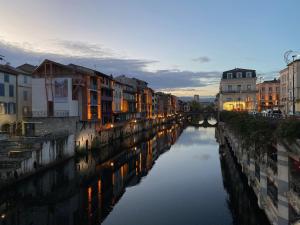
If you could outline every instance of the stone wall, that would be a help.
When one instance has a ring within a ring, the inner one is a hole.
[[[30,118],[24,119],[24,124],[26,127],[26,123],[33,123],[35,132],[34,133],[35,136],[41,136],[52,133],[64,132],[66,131],[70,134],[75,134],[76,132],[76,125],[79,121],[79,117],[54,117],[50,118]]]

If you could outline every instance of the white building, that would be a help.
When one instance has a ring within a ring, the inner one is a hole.
[[[291,114],[293,111],[293,73],[294,75],[294,88],[295,108],[295,112],[300,112],[300,59],[298,59],[288,65],[286,68],[280,71],[280,105],[281,111],[285,114]]]
[[[62,77],[56,77],[52,79],[42,78],[32,78],[32,117],[75,117],[79,116],[78,109],[78,100],[73,100],[72,95],[72,78],[68,77]]]
[[[231,70],[223,72],[222,78],[220,84],[219,110],[223,110],[232,111],[232,110],[239,111],[250,111],[257,110],[256,95],[256,71],[252,70],[236,68],[236,69]]]

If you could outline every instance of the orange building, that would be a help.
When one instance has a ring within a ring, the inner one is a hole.
[[[280,98],[280,81],[279,79],[275,79],[273,80],[267,81],[257,84],[257,88],[258,92],[257,93],[257,97],[258,111],[266,110],[267,109],[271,109],[278,110]]]

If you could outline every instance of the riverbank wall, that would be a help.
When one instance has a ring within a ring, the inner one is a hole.
[[[75,156],[76,151],[84,153],[92,148],[98,151],[102,151],[106,146],[110,145],[114,146],[116,143],[126,139],[134,135],[163,125],[172,123],[177,120],[177,117],[170,117],[170,118],[155,120],[142,120],[116,124],[110,127],[103,127],[99,128],[96,123],[86,123],[78,121],[73,118],[67,119],[54,118],[53,120],[49,119],[38,120],[34,121],[35,127],[35,136],[25,136],[6,139],[0,142],[0,188],[6,187],[12,184],[32,176],[67,160]]]
[[[300,147],[299,142],[286,144],[288,142],[283,141],[275,143],[266,151],[267,153],[260,159],[256,159],[251,152],[255,149],[246,149],[237,135],[232,132],[225,123],[219,122],[217,133],[217,140],[221,146],[227,146],[229,150],[232,152],[241,168],[243,174],[247,177],[248,183],[256,195],[259,207],[264,210],[271,224],[278,225],[282,225],[299,224],[300,218],[300,186],[299,165]]]

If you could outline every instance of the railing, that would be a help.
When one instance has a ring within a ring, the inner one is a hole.
[[[221,94],[226,93],[224,94],[229,93],[256,93],[259,91],[255,90],[226,90],[224,91],[220,91]]]
[[[58,110],[54,111],[54,117],[69,117],[69,111],[67,110]]]
[[[98,89],[96,84],[91,84],[90,87],[91,90],[93,90],[97,91]]]
[[[47,111],[32,111],[31,113],[32,117],[47,117],[48,113],[47,115]]]

